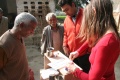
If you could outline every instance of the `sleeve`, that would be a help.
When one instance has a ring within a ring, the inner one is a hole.
[[[44,54],[46,51],[46,29],[44,27],[41,40],[41,45],[40,50],[41,48],[41,54]]]
[[[81,56],[85,54],[87,52],[85,51],[89,49],[88,44],[88,42],[86,40],[83,44],[77,51],[79,54],[79,56]]]
[[[67,47],[68,46],[68,42],[66,30],[66,28],[65,30],[66,25],[64,21],[64,35],[63,42],[63,46]]]
[[[75,70],[74,75],[83,80],[102,80],[103,78],[104,73],[105,75],[106,70],[108,70],[108,68],[109,68],[114,65],[112,64],[111,63],[111,59],[113,62],[113,56],[117,56],[114,54],[113,54],[116,50],[117,47],[114,45],[109,45],[105,46],[100,46],[99,49],[96,50],[96,54],[94,59],[94,63],[90,65],[92,66],[91,67],[89,73],[90,74],[86,74],[86,73],[81,71],[77,69]],[[93,54],[95,53],[90,53]],[[112,46],[112,50],[111,48]]]
[[[81,80],[88,80],[88,74],[84,72],[78,68],[76,68],[73,74],[74,75]]]
[[[4,50],[2,50],[4,49],[0,47],[0,70],[4,67],[7,62],[7,57]]]

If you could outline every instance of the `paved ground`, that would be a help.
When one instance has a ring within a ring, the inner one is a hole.
[[[27,48],[27,53],[28,61],[30,66],[33,70],[34,72],[35,80],[40,80],[40,75],[39,70],[43,68],[43,56],[40,55],[40,51],[36,48],[38,47],[33,46],[29,46],[29,48],[27,45],[26,50]],[[119,58],[117,61],[116,65],[115,66],[116,80],[120,80],[120,55]]]

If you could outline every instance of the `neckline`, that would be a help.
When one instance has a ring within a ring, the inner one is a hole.
[[[23,43],[23,41],[21,37],[20,39],[18,38],[13,34],[12,33],[10,30],[11,30],[10,28],[9,32],[12,37],[21,43]]]

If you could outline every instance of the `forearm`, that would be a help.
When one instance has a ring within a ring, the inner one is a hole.
[[[74,77],[75,76],[81,80],[81,79],[84,80],[88,80],[88,74],[84,72],[78,68],[77,67],[73,73]]]
[[[89,47],[88,46],[88,42],[87,41],[83,43],[83,45],[76,51],[80,54],[78,55],[81,56],[85,54],[86,54],[87,50],[88,52]]]

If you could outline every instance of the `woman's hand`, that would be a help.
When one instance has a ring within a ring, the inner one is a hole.
[[[79,54],[76,50],[75,52],[71,52],[69,56],[69,59],[73,60],[79,56]]]
[[[74,62],[69,62],[67,65],[66,70],[67,68],[68,73],[73,73],[77,67],[76,67]]]

